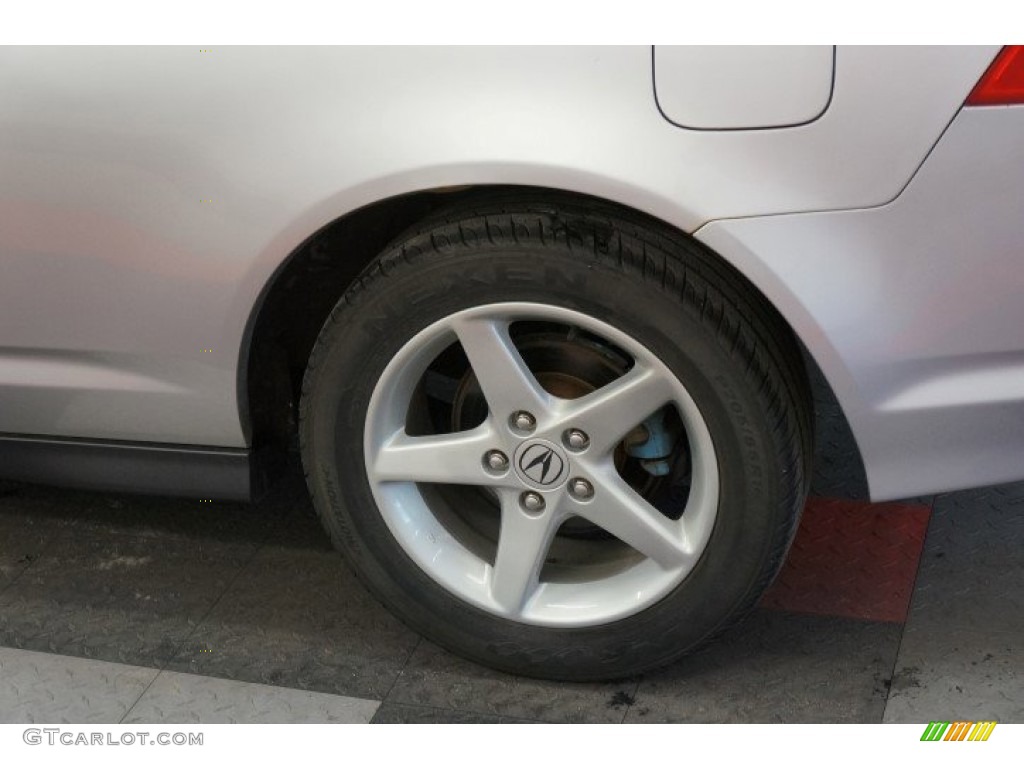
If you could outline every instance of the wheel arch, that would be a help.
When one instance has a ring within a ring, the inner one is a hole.
[[[245,326],[237,377],[239,413],[246,440],[254,450],[287,447],[294,440],[298,397],[305,363],[318,333],[333,306],[373,258],[404,231],[441,209],[498,195],[509,195],[532,201],[584,200],[644,217],[655,226],[692,239],[693,234],[667,218],[615,199],[562,188],[519,185],[475,183],[413,190],[374,201],[328,221],[291,250],[265,282]],[[855,461],[855,481],[845,489],[847,495],[866,496],[863,463],[841,404],[837,399],[815,347],[822,345],[827,359],[830,351],[826,340],[815,337],[803,338],[787,315],[785,291],[774,296],[762,289],[773,287],[756,278],[757,270],[748,257],[740,264],[702,243],[702,247],[715,255],[746,288],[760,296],[779,315],[797,343],[807,365],[816,410],[828,414],[828,430],[850,436],[843,448],[846,461]]]

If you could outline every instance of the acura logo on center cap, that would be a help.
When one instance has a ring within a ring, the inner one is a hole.
[[[553,485],[562,477],[565,461],[554,448],[542,443],[538,443],[528,446],[518,457],[518,467],[523,476],[538,485],[543,486]]]

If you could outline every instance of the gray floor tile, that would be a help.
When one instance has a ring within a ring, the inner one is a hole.
[[[928,550],[959,566],[968,566],[980,562],[992,564],[1018,564],[1024,540],[1024,482],[941,495],[936,497],[933,516],[926,544]]]
[[[379,707],[371,722],[375,724],[499,724],[513,723],[532,723],[537,721],[497,716],[497,715],[413,705],[384,703]]]
[[[47,544],[58,532],[67,528],[70,524],[68,516],[52,515],[53,502],[35,486],[0,481],[0,592],[15,580],[40,557]]]
[[[934,558],[934,554],[926,551],[922,559],[907,621],[908,626],[940,632],[950,627],[954,627],[999,633],[1024,634],[1024,563],[1001,565],[980,561],[966,568],[952,567]]]
[[[107,531],[66,528],[59,531],[38,560],[0,596],[0,645],[149,666],[161,666],[232,581],[255,550],[255,544],[228,544],[179,536],[154,538]]]
[[[483,667],[450,654],[425,640],[412,656],[385,702],[389,704],[405,704],[478,713],[490,716],[515,718],[551,722],[619,723],[636,689],[636,683],[583,684],[548,682],[508,675]]]
[[[11,723],[118,723],[158,673],[159,670],[8,648],[0,648],[0,722]]]
[[[16,580],[34,562],[38,560],[53,532],[45,526],[36,524],[33,518],[20,515],[8,515],[0,511],[0,593]]]
[[[954,626],[986,631],[1024,634],[1024,524],[1024,483],[940,496],[936,501],[918,575],[908,621],[910,627],[922,630],[932,628],[937,631]]]
[[[163,671],[125,718],[125,723],[368,723],[373,716],[380,702],[369,700]]]
[[[267,546],[256,556],[210,616],[203,622],[168,667],[174,670],[359,697],[379,699],[387,693],[419,639],[372,598],[358,582],[338,554],[317,547],[313,549]]]
[[[211,542],[245,545],[259,544],[266,536],[276,517],[270,504],[252,505],[234,502],[143,496],[92,494],[65,492],[75,503],[73,526],[82,531],[113,532],[153,538],[183,537]]]
[[[196,501],[92,494],[22,485],[0,486],[0,644],[152,666],[169,661],[171,669],[226,678],[195,686],[185,710],[162,702],[164,715],[238,718],[329,719],[333,710],[284,706],[279,698],[237,693],[230,686],[247,682],[374,700],[386,697],[373,722],[658,722],[662,721],[817,722],[876,722],[882,718],[901,627],[855,621],[762,612],[709,648],[636,684],[570,685],[517,678],[482,668],[421,641],[368,596],[330,546],[299,483],[291,482],[257,505],[201,505]],[[1021,721],[1024,620],[1024,483],[938,497],[884,719],[896,722],[921,722],[940,717],[993,718],[1004,722]],[[112,722],[124,713],[121,692],[141,692],[109,667],[92,692],[76,670],[67,695],[39,676],[59,668],[49,661],[35,672],[22,672],[16,698],[46,712],[44,705],[86,708],[98,722]],[[837,465],[818,477],[821,488],[852,489]],[[249,695],[245,716],[219,707]],[[143,719],[159,717],[141,707],[131,716]],[[105,709],[109,689],[122,704]],[[14,711],[0,693],[0,713]],[[155,671],[139,672],[148,683]]]
[[[943,632],[911,630],[904,635],[884,719],[888,723],[918,723],[936,720],[996,720],[1000,722],[1024,723],[1024,638],[1019,634],[980,632],[950,626]]]
[[[295,481],[277,486],[270,495],[256,504],[219,501],[206,502],[195,499],[96,492],[25,484],[16,488],[7,499],[0,493],[0,516],[7,508],[32,518],[38,524],[53,527],[68,527],[83,532],[109,532],[145,537],[162,538],[174,536],[228,543],[253,544],[263,541],[272,527],[288,513],[295,494]]]
[[[658,673],[644,676],[625,722],[708,722],[797,723],[834,722],[871,723],[881,721],[887,687],[896,654],[901,629],[898,625],[757,611],[747,621],[703,650]]]
[[[916,722],[950,718],[1024,722],[1024,564],[1024,484],[1020,483],[942,495],[936,500],[884,719],[893,722]]]

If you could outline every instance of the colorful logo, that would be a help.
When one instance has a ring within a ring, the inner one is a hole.
[[[921,737],[920,741],[987,741],[998,722],[993,721],[971,722],[959,721],[955,722],[930,722]]]

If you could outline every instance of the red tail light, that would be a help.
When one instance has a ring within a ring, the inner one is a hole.
[[[966,100],[966,105],[973,106],[1018,104],[1024,103],[1024,46],[1005,46],[987,70]]]

